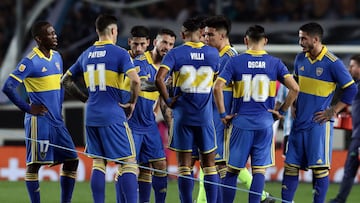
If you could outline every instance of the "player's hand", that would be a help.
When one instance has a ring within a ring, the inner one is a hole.
[[[229,127],[233,118],[238,114],[229,114],[231,115],[227,115],[223,118],[221,118],[222,123],[227,127]]]
[[[30,104],[30,111],[29,113],[33,115],[45,115],[48,111],[48,110],[44,105],[40,104],[32,104],[34,103]]]
[[[279,120],[284,118],[284,116],[279,113],[279,111],[272,109],[268,109],[268,112],[271,112],[273,117],[274,121]]]
[[[128,103],[124,104],[118,103],[120,107],[122,107],[124,110],[125,114],[128,120],[129,119],[130,119],[135,108],[135,104],[131,103]]]
[[[336,114],[336,113],[333,107],[331,107],[323,111],[316,112],[315,114],[314,121],[317,122],[321,123],[321,124],[326,122],[332,119]]]
[[[180,95],[178,95],[174,97],[170,97],[165,101],[166,105],[170,108],[173,108],[176,102]]]

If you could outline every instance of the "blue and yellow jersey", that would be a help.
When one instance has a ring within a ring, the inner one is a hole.
[[[11,77],[24,84],[29,97],[30,103],[38,104],[42,104],[48,109],[48,113],[45,114],[45,117],[54,125],[59,125],[63,123],[61,111],[62,111],[62,105],[64,94],[64,90],[62,89],[60,80],[63,73],[63,64],[61,56],[59,53],[53,50],[50,51],[50,57],[48,58],[37,48],[39,47],[34,47],[30,53],[20,61],[15,71],[10,74],[10,78]],[[26,116],[31,116],[30,114],[26,114]]]
[[[129,55],[125,49],[115,45],[110,41],[98,41],[82,53],[75,63],[71,66],[68,72],[75,79],[78,75],[83,75],[87,89],[88,89],[89,95],[86,108],[86,125],[91,126],[103,126],[126,121],[125,113],[118,103],[122,102],[121,89],[124,83],[125,74],[131,71],[135,71],[133,63]]]
[[[212,99],[212,90],[214,74],[218,72],[219,60],[219,53],[215,48],[205,45],[199,41],[198,43],[192,42],[187,42],[171,50],[166,54],[162,62],[161,66],[167,68],[172,76],[173,82],[173,90],[174,96],[179,96],[173,110],[174,119],[188,125],[199,126],[213,121],[209,119],[209,115],[213,115]]]
[[[131,118],[128,122],[131,129],[135,131],[138,130],[143,132],[147,128],[145,127],[150,127],[156,123],[155,116],[153,111],[157,101],[159,97],[159,91],[151,92],[140,91],[136,106]],[[139,73],[138,72],[140,78],[145,78],[149,81],[154,82],[156,74],[158,70],[158,67],[156,67],[152,59],[149,50],[142,55],[138,56],[134,61],[134,65],[140,68]]]
[[[226,45],[219,53],[220,59],[220,63],[219,72],[221,72],[224,67],[231,57],[238,55],[237,51],[232,47],[230,45]],[[227,114],[231,114],[233,93],[233,83],[230,83],[226,86],[225,86],[223,90],[224,102],[225,109]],[[219,127],[223,125],[223,124],[220,118],[215,102],[213,102],[214,111],[213,109],[213,111],[215,128],[217,129]]]
[[[246,52],[231,58],[217,79],[224,81],[227,85],[232,81],[234,82],[233,91],[233,112],[238,115],[232,120],[233,125],[239,128],[252,130],[263,129],[272,125],[274,121],[272,115],[267,109],[274,109],[276,90],[276,80],[283,82],[285,77],[291,76],[289,73],[287,68],[280,59],[267,54],[264,50],[260,51],[248,50]]]
[[[327,47],[325,45],[316,59],[312,60],[308,53],[300,53],[295,57],[294,67],[295,75],[297,78],[300,89],[296,104],[296,118],[293,124],[293,129],[306,129],[316,124],[313,120],[315,112],[322,111],[329,107],[334,94],[337,83],[341,88],[345,88],[354,83],[352,78],[342,61],[338,59],[335,55],[328,51]]]

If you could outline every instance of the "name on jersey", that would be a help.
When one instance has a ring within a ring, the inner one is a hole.
[[[193,60],[204,60],[204,53],[190,53],[192,61]]]
[[[100,58],[105,56],[106,54],[106,50],[101,50],[103,51],[99,51],[89,52],[88,58]]]
[[[264,61],[248,61],[248,68],[265,68],[266,66],[266,62]]]

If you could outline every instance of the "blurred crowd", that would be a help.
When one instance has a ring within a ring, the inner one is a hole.
[[[94,28],[94,20],[98,13],[106,11],[107,12],[130,15],[138,18],[163,20],[165,19],[180,23],[187,18],[199,15],[212,15],[217,13],[216,0],[165,0],[155,3],[136,8],[119,10],[110,10],[95,4],[90,4],[84,1],[69,1],[73,4],[68,11],[68,13],[63,16],[65,20],[58,30],[59,48],[64,58],[64,68],[73,63],[75,59],[81,51],[96,39]],[[234,22],[285,22],[315,20],[343,20],[360,19],[360,1],[354,0],[221,0],[222,7],[221,12]],[[10,40],[14,34],[16,21],[16,9],[14,0],[0,0],[0,65],[6,53]],[[24,10],[24,19],[28,14],[34,4],[33,0],[23,0]],[[137,0],[112,0],[125,3],[133,3]],[[92,35],[94,39],[88,40]],[[43,16],[49,12],[45,11]],[[27,46],[26,41],[23,46]],[[28,35],[26,39],[30,39]]]

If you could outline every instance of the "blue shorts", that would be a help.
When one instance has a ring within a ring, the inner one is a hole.
[[[166,158],[160,133],[158,128],[156,124],[151,127],[152,128],[147,128],[147,129],[141,132],[133,129],[132,134],[134,139],[136,150],[136,156],[139,164],[140,163],[147,163],[160,160],[165,160]]]
[[[118,123],[108,126],[100,127],[90,126],[86,126],[87,139],[86,140],[86,152],[89,153],[89,156],[95,158],[99,158],[115,160],[123,160],[135,157],[136,153],[135,147],[133,139],[130,128],[128,126],[127,122],[122,123]]]
[[[192,152],[195,145],[198,147],[200,153],[206,154],[212,152],[216,149],[216,140],[215,131],[213,123],[208,124],[210,125],[199,126],[195,126],[185,125],[180,122],[176,122],[175,119],[173,125],[173,130],[169,138],[169,148],[175,151],[184,152]]]
[[[26,155],[26,161],[27,165],[34,163],[45,164],[53,164],[62,163],[67,160],[73,160],[78,158],[76,150],[72,139],[67,129],[64,124],[59,126],[54,126],[50,124],[46,117],[42,116],[32,116],[30,117],[26,117],[24,121],[25,129],[25,133],[27,138],[25,142],[27,154]]]
[[[229,136],[231,129],[229,128],[225,128],[225,125],[222,125],[217,128],[216,129],[216,135],[217,147],[216,151],[215,162],[222,162],[226,161],[226,141]]]
[[[324,167],[329,168],[331,163],[332,149],[333,126],[332,122],[327,122],[321,125],[319,124],[314,125],[312,128],[304,130],[292,130],[289,136],[288,141],[288,150],[286,156],[285,163],[291,164],[296,166],[302,169]]]
[[[239,169],[245,168],[248,160],[249,156],[251,156],[251,166],[255,168],[266,168],[274,165],[275,155],[275,149],[273,140],[273,130],[271,125],[267,128],[258,130],[248,130],[237,128],[236,126],[232,126],[232,131],[230,136],[229,145],[229,153],[228,166],[232,168]]]

